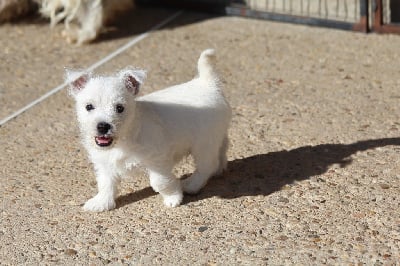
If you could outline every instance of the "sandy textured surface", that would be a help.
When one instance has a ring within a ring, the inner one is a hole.
[[[370,35],[231,17],[214,18],[204,14],[186,12],[166,28],[156,32],[101,68],[99,72],[112,72],[129,64],[149,70],[144,93],[188,80],[195,74],[197,57],[204,48],[214,47],[217,51],[219,68],[234,115],[230,131],[229,170],[222,176],[214,178],[197,196],[186,196],[182,206],[172,209],[164,207],[160,196],[153,192],[144,173],[139,171],[122,183],[116,209],[102,213],[82,212],[82,204],[96,193],[94,173],[79,140],[72,101],[65,91],[58,93],[0,128],[0,192],[0,250],[1,264],[10,265],[32,264],[79,265],[125,264],[140,265],[158,264],[169,265],[295,264],[299,265],[342,264],[392,265],[400,260],[400,168],[398,162],[400,155],[400,91],[400,36]],[[121,45],[128,38],[111,38],[82,48],[70,47],[49,31],[47,24],[30,24],[8,25],[1,27],[0,113],[4,116],[62,82],[64,65],[84,67]],[[184,163],[175,170],[180,176],[191,171],[190,163]],[[138,25],[149,23],[149,16],[138,16]],[[153,10],[165,16],[174,11]]]

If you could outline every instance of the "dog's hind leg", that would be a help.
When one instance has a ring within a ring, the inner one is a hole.
[[[192,155],[193,155],[196,166],[196,170],[191,176],[184,180],[182,180],[183,191],[189,194],[194,194],[198,192],[201,188],[205,186],[209,178],[219,172],[220,164],[220,153],[218,148],[213,150],[209,149],[205,149],[203,146],[202,152],[198,152],[194,151]],[[206,153],[203,152],[206,150]]]

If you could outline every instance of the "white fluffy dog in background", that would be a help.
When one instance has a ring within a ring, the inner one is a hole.
[[[94,76],[90,73],[67,71],[66,81],[70,83],[70,92],[76,100],[77,116],[82,135],[83,143],[95,168],[98,187],[98,194],[84,204],[84,209],[90,211],[103,211],[115,208],[118,182],[127,172],[137,165],[144,166],[148,171],[152,188],[161,194],[166,206],[173,207],[179,206],[183,198],[183,191],[187,193],[197,193],[206,183],[211,176],[222,173],[227,165],[228,138],[227,133],[231,117],[231,109],[223,94],[218,78],[214,70],[214,51],[210,49],[203,52],[198,61],[198,70],[199,76],[188,82],[143,96],[137,97],[145,76],[145,71],[127,68],[112,76]],[[195,172],[185,180],[180,180],[172,174],[173,166],[189,154],[193,156],[196,166]]]
[[[113,20],[116,16],[133,8],[133,0],[39,0],[41,3],[40,13],[44,16],[50,18],[52,27],[64,19],[65,25],[65,29],[63,32],[63,36],[71,43],[77,43],[78,45],[92,41],[98,36],[103,26]]]

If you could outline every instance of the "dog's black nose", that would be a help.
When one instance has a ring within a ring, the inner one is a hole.
[[[111,125],[105,122],[101,122],[97,124],[97,129],[100,134],[107,134],[110,129],[111,129]]]

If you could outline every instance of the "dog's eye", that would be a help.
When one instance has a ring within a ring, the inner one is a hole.
[[[86,106],[86,110],[89,111],[93,110],[94,108],[95,107],[91,104],[87,104]]]
[[[124,110],[124,106],[122,104],[118,104],[117,103],[116,108],[117,113],[122,113]]]

